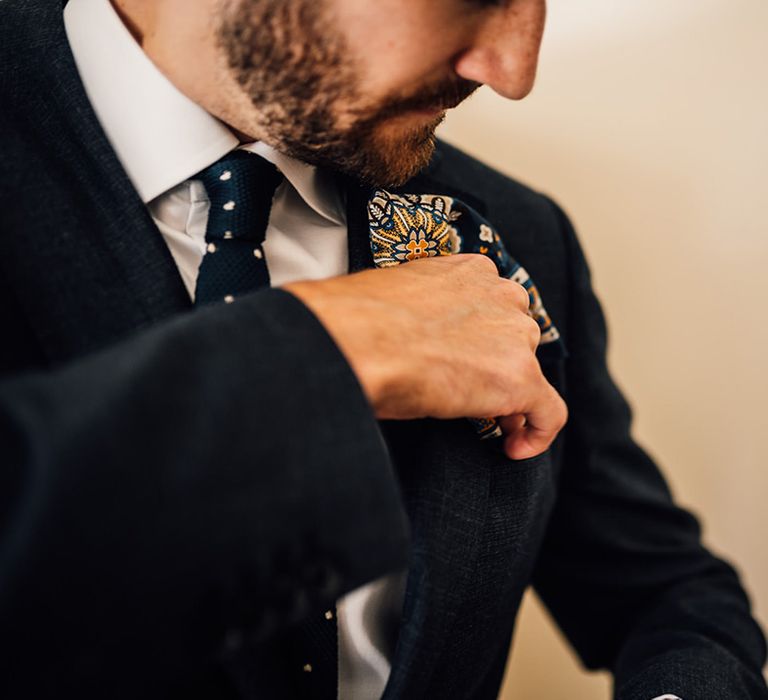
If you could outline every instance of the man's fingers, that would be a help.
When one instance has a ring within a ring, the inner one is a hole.
[[[512,435],[505,437],[504,448],[505,453],[511,460],[522,460],[534,457],[546,451],[556,436],[556,433],[541,430],[527,425]]]
[[[511,436],[524,429],[526,422],[526,417],[522,414],[515,414],[513,415],[505,416],[497,418],[497,423],[502,430],[505,436]]]
[[[546,451],[564,426],[567,419],[567,409],[564,402],[554,389],[550,386],[545,399],[534,409],[523,415],[506,416],[499,419],[499,423],[505,435],[504,440],[504,451],[511,460],[520,460],[534,457]]]

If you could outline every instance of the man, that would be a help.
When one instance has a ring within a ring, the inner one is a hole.
[[[0,689],[3,697],[190,697],[495,698],[521,596],[532,583],[587,666],[614,672],[617,698],[765,698],[765,640],[732,568],[702,548],[697,521],[674,505],[659,471],[629,438],[629,412],[604,368],[604,325],[574,233],[558,206],[446,146],[434,149],[433,132],[445,112],[484,83],[508,98],[522,99],[532,87],[544,19],[544,0],[382,0],[374,4],[345,0],[4,0],[0,5],[0,211],[3,327],[0,438],[3,450],[0,564]],[[462,217],[478,217],[484,241],[523,263],[537,287],[501,277],[482,246],[476,254],[437,256],[426,225],[459,230]],[[413,214],[423,229],[407,228],[410,263],[379,269],[374,234],[387,205]],[[466,418],[492,416],[502,436],[480,440]],[[550,346],[530,315],[539,292],[551,324]]]

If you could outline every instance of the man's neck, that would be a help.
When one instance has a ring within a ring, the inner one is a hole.
[[[158,8],[156,3],[143,0],[109,0],[115,11],[125,26],[142,49],[166,76],[172,82],[182,91],[204,108],[208,108],[205,98],[205,91],[201,94],[197,94],[193,88],[200,83],[202,74],[198,71],[195,80],[191,82],[179,71],[173,69],[178,67],[178,62],[162,59],[168,52],[158,51],[158,42],[153,42],[149,39],[156,38],[158,26]],[[240,130],[228,123],[219,115],[215,115],[226,125],[239,140],[241,144],[252,143],[259,139]]]
[[[145,18],[142,22],[142,8],[146,8],[144,4],[135,2],[135,0],[109,0],[118,15],[139,45],[143,46],[144,37],[147,23]]]

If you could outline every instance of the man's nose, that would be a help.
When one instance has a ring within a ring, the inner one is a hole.
[[[462,78],[485,84],[504,97],[512,99],[521,99],[529,93],[534,84],[546,13],[546,0],[513,0],[502,7],[490,10],[478,29],[471,46],[456,57],[453,70]]]

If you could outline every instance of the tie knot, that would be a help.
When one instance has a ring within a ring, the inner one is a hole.
[[[269,218],[272,200],[276,189],[282,180],[282,175],[274,165],[260,156],[243,150],[235,150],[194,176],[205,186],[210,202],[209,221],[205,238],[208,242],[233,238],[263,242]]]

